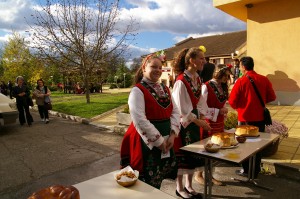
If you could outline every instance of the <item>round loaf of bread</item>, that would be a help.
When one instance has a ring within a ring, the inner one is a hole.
[[[211,141],[212,143],[220,145],[222,147],[229,147],[237,144],[237,141],[235,139],[235,135],[233,133],[221,132],[219,133],[214,133],[211,138]]]
[[[30,199],[54,199],[52,198],[59,199],[80,199],[79,192],[75,187],[71,186],[65,186],[67,187],[60,185],[55,185],[50,187],[42,189],[37,192],[33,193],[32,195],[27,198]]]
[[[259,128],[255,126],[249,125],[241,125],[237,127],[236,130],[235,134],[238,136],[244,136],[257,137],[259,134]]]

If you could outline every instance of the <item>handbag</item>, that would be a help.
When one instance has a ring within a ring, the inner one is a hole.
[[[52,110],[52,106],[51,102],[46,103],[45,101],[44,106],[46,110]]]
[[[261,104],[264,108],[264,119],[265,125],[272,125],[272,121],[270,113],[268,109],[266,108],[264,103],[258,90],[253,80],[250,76],[246,75],[247,77],[250,81],[251,82],[254,89],[259,99]]]
[[[44,101],[44,106],[46,110],[52,110],[52,106],[50,96],[45,96]],[[45,95],[47,92],[47,88],[45,85]]]

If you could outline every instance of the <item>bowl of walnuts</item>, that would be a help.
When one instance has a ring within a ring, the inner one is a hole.
[[[134,170],[129,166],[128,166],[123,169],[119,171],[114,174],[114,177],[117,183],[122,186],[127,187],[131,186],[135,184],[139,176],[139,171],[135,170]]]
[[[221,146],[217,144],[211,143],[207,143],[204,148],[205,148],[206,151],[212,153],[216,153],[220,150]]]

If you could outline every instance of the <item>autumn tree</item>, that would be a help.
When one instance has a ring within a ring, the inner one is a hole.
[[[45,5],[40,8],[35,10],[35,12],[32,16],[35,22],[31,27],[30,33],[33,37],[33,41],[32,46],[38,49],[41,57],[49,60],[59,66],[62,71],[72,71],[79,75],[86,89],[86,97],[87,103],[90,103],[90,97],[88,87],[92,75],[110,61],[109,58],[112,53],[119,56],[123,54],[128,46],[135,39],[136,25],[133,19],[129,19],[126,24],[121,24],[119,5],[119,0],[47,0]],[[60,60],[67,60],[66,64],[62,64]]]
[[[31,53],[25,39],[18,34],[14,32],[10,38],[9,38],[7,43],[4,45],[2,57],[2,62],[3,72],[2,79],[6,80],[6,81],[10,80],[14,80],[18,76],[24,76],[25,80],[31,85],[36,84],[36,80],[41,77],[44,70],[43,66]]]

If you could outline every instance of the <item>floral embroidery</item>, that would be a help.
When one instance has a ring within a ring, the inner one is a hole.
[[[159,96],[153,88],[145,82],[143,81],[141,81],[141,85],[143,85],[152,95],[159,105],[163,107],[163,108],[167,108],[171,103],[170,96],[166,86],[163,84],[159,84],[162,86],[164,93],[164,95],[163,96]]]
[[[176,171],[177,165],[175,156],[171,158],[167,158],[164,160],[161,161],[165,162],[161,165],[159,165],[157,164],[153,155],[149,155],[149,156],[146,162],[145,161],[145,166],[144,171],[145,169],[145,173],[149,174],[148,175],[150,177],[148,183],[146,179],[149,177],[146,177],[147,175],[143,176],[142,180],[157,188],[160,188],[160,186],[164,178],[173,172]]]
[[[225,92],[223,92],[223,94],[220,93],[216,85],[211,81],[209,81],[209,85],[213,88],[215,94],[216,94],[218,101],[222,103],[223,102],[227,100],[228,96],[229,95]]]
[[[196,89],[193,85],[190,77],[184,73],[183,75],[186,80],[189,84],[192,90],[192,93],[193,91],[195,97],[199,99],[199,98],[201,94],[201,86],[199,81],[197,81],[197,87]]]

